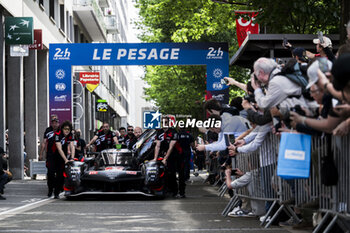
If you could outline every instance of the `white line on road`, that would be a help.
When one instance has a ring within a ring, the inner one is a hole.
[[[7,219],[5,218],[11,217],[15,215],[24,211],[32,209],[43,205],[51,202],[55,199],[52,198],[48,198],[41,200],[31,203],[15,208],[7,210],[8,211],[0,212],[0,220]]]

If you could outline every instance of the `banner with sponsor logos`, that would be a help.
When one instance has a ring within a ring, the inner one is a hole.
[[[236,28],[237,40],[240,47],[242,43],[243,43],[247,36],[247,34],[259,34],[259,25],[254,21],[256,16],[260,13],[259,12],[253,11],[235,11],[236,19]],[[240,16],[237,18],[238,14]]]
[[[118,65],[205,65],[207,72],[206,77],[207,91],[212,97],[217,99],[224,103],[228,103],[228,86],[223,82],[223,78],[229,75],[229,66],[228,43],[115,43],[111,44],[107,43],[99,44],[77,43],[79,44],[50,44],[49,65],[50,82],[49,86],[50,96],[50,114],[57,114],[61,120],[72,120],[72,79],[71,74],[72,66],[95,66]],[[65,101],[55,101],[60,96],[62,100],[65,95]]]

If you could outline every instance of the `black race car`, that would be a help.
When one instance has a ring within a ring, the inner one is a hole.
[[[164,197],[166,189],[165,184],[166,168],[161,161],[147,161],[153,158],[155,134],[156,130],[147,130],[141,136],[132,150],[126,149],[108,149],[94,155],[95,156],[85,158],[81,161],[71,161],[66,164],[64,174],[65,178],[64,191],[67,198],[78,196],[84,194],[140,194],[148,196]]]

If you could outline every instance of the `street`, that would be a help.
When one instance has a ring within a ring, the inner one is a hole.
[[[88,197],[83,200],[77,200],[69,201],[62,197],[58,200],[46,197],[46,180],[31,180],[13,181],[6,186],[5,194],[6,200],[0,202],[0,232],[274,232],[287,232],[282,228],[276,228],[264,229],[260,228],[258,219],[252,218],[226,218],[221,216],[222,211],[228,201],[228,197],[218,198],[216,188],[202,183],[205,173],[197,177],[190,177],[193,182],[187,185],[187,199],[168,198],[164,200],[154,200],[138,196]]]

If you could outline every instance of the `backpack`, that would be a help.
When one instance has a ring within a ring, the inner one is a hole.
[[[288,79],[302,88],[302,93],[308,92],[306,91],[306,87],[308,84],[308,79],[306,73],[301,69],[301,65],[294,59],[289,60],[286,64],[278,74],[275,75],[282,75],[288,78]]]

